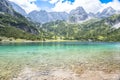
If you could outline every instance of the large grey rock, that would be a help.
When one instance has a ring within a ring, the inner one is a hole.
[[[77,7],[77,8],[71,11],[69,15],[69,21],[72,22],[77,22],[86,20],[88,18],[88,14],[87,13],[83,8],[84,7]]]

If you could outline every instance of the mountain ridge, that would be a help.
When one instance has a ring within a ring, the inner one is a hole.
[[[24,16],[27,16],[27,14],[24,9],[23,9],[19,6],[13,2],[10,2],[11,5],[14,10]]]
[[[89,19],[94,18],[105,18],[111,16],[115,14],[119,14],[120,12],[120,11],[117,11],[112,8],[113,7],[108,7],[104,9],[100,12],[95,13],[97,14],[90,12],[91,13],[87,13],[85,9],[82,7],[81,6],[77,7],[78,8],[72,10],[68,13],[64,12],[53,12],[55,11],[51,12],[48,12],[44,10],[37,11],[33,11],[26,15],[23,16],[25,16],[29,18],[30,18],[30,20],[36,23],[36,22],[39,23],[45,23],[58,20],[63,20],[75,23],[83,22]],[[23,14],[24,10],[22,9],[23,10],[22,13],[21,12],[20,10],[19,12],[19,6],[16,11],[20,13],[22,14]],[[13,8],[15,7],[16,9],[16,6],[13,6]]]
[[[10,7],[10,5],[7,4],[10,4],[7,2],[7,0],[0,0],[1,1],[0,4],[2,4],[2,5],[0,5],[0,36],[5,36],[5,37],[12,37],[16,39],[18,38],[20,38],[20,39],[27,39],[27,40],[43,40],[44,42],[47,39],[47,40],[57,40],[60,39],[60,40],[80,40],[80,41],[120,41],[120,14],[114,14],[111,16],[102,18],[94,18],[94,14],[90,13],[89,14],[84,10],[84,8],[81,7],[79,7],[75,9],[73,11],[71,11],[71,15],[76,18],[74,18],[75,20],[73,22],[67,21],[68,19],[66,19],[68,17],[69,18],[69,15],[68,14],[66,14],[67,16],[66,16],[62,14],[65,14],[65,12],[61,13],[58,14],[58,12],[55,13],[55,12],[50,12],[49,13],[44,10],[41,10],[39,15],[39,13],[36,15],[41,16],[40,20],[44,21],[45,23],[33,23],[32,20],[31,21],[27,20],[27,18],[22,16],[22,15],[14,11],[12,7]],[[114,12],[114,10],[112,10],[112,8],[108,8],[108,9],[104,10],[104,12],[106,12],[105,14],[109,13],[110,10],[110,12],[113,11]],[[58,20],[58,17],[59,19],[66,19],[66,20]],[[93,17],[93,18],[89,18],[89,16],[88,15],[90,15],[90,17]],[[39,11],[34,11],[35,13]],[[31,15],[34,16],[33,18],[35,18],[36,19],[34,15]],[[54,19],[54,21],[51,22],[51,20],[53,20]],[[81,24],[80,21],[83,21]],[[86,19],[89,19],[86,21]],[[48,22],[45,22],[47,20]],[[63,17],[65,16],[66,18]],[[12,12],[9,11],[12,11]],[[39,18],[39,17],[36,17]],[[13,12],[13,14],[12,13]]]

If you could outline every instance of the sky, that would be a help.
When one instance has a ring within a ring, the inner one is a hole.
[[[71,10],[76,8],[77,7],[82,6],[86,11],[86,12],[90,13],[88,12],[98,13],[96,12],[101,11],[105,8],[110,7],[110,6],[116,10],[120,10],[120,0],[8,0],[11,1],[17,4],[22,8],[28,13],[29,13],[34,10],[40,11],[38,10],[45,10],[49,12],[53,11],[60,12],[68,12],[68,14]]]

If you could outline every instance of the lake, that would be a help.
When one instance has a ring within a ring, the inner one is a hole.
[[[65,70],[70,71],[77,74],[81,74],[84,73],[85,70],[94,71],[102,71],[106,73],[119,73],[120,71],[120,43],[118,42],[108,42],[110,43],[104,42],[36,42],[33,43],[0,43],[0,80],[21,80],[23,79],[18,79],[18,76],[24,76],[24,73],[27,77],[27,74],[25,74],[24,69],[27,69],[29,74],[30,69],[31,70],[36,74],[35,72],[39,72],[39,76],[47,76],[49,75],[51,71],[60,70]],[[24,78],[23,80],[44,80],[44,79],[38,78],[40,79],[28,79]],[[45,79],[47,80],[53,80],[49,78],[50,79]],[[63,80],[61,79],[55,79],[58,80]],[[65,72],[60,72],[63,73]]]

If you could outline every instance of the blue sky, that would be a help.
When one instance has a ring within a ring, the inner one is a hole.
[[[50,0],[45,1],[41,0],[38,0],[34,3],[36,3],[36,5],[44,9],[44,8],[49,7],[50,8],[54,7],[54,4],[50,4],[49,1]],[[101,3],[108,3],[114,1],[112,0],[100,0]],[[68,2],[72,3],[71,4],[75,2],[75,0],[62,0],[63,3]]]
[[[50,4],[49,1],[46,1],[38,0],[34,3],[36,3],[36,5],[42,8],[47,7],[54,7],[54,4]]]
[[[37,0],[35,3],[37,6],[44,10],[47,10],[48,12],[49,8],[53,8],[54,6],[54,4],[51,4],[47,1]]]
[[[71,10],[76,8],[77,7],[81,6],[88,12],[94,12],[94,13],[99,11],[107,7],[111,7],[110,6],[117,10],[120,10],[120,0],[8,0],[11,1],[17,4],[21,7],[28,13],[34,10],[39,10],[54,11],[61,12],[65,11],[66,12],[70,12]]]
[[[103,3],[108,3],[114,1],[112,0],[100,0],[102,4]]]
[[[49,7],[50,8],[54,7],[54,4],[50,4],[49,1],[49,0],[44,1],[42,0],[38,0],[34,3],[36,3],[36,5],[44,9],[44,8]],[[100,0],[101,3],[108,3],[114,1],[112,0]],[[71,4],[75,2],[75,0],[62,0],[63,3],[68,2],[72,3]]]

